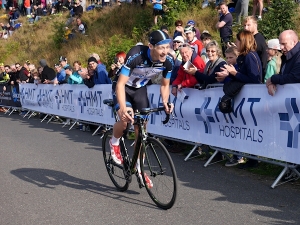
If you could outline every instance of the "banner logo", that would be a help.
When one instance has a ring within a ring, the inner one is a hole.
[[[287,147],[292,148],[298,148],[298,135],[300,131],[300,116],[298,107],[296,102],[296,98],[286,98],[285,101],[285,105],[287,112],[288,113],[277,113],[279,114],[280,122],[280,130],[287,131],[288,133]]]

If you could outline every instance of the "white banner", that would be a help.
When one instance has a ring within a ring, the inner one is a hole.
[[[183,104],[170,96],[175,105],[174,113],[175,117],[164,126],[161,121],[165,118],[164,113],[150,116],[147,128],[150,133],[171,137],[193,142],[206,144],[256,155],[293,163],[300,164],[299,144],[300,120],[299,108],[300,104],[300,99],[296,97],[300,94],[300,84],[292,84],[282,86],[278,85],[278,89],[274,97],[269,96],[265,85],[245,85],[234,101],[234,113],[224,114],[219,111],[218,106],[219,101],[223,94],[222,87],[213,88],[204,90],[184,89],[186,96]],[[97,85],[90,89],[83,85],[62,85],[58,86],[46,85],[22,84],[20,88],[20,99],[23,107],[37,111],[72,118],[107,124],[114,124],[113,111],[103,104],[103,99],[112,98],[110,85]],[[160,96],[159,85],[150,85],[148,89],[149,100],[153,108],[162,105]]]

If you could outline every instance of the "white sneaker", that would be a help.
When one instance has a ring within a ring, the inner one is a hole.
[[[109,143],[111,152],[111,156],[114,162],[120,165],[123,164],[123,161],[120,150],[120,146],[118,145],[112,145],[111,140],[110,138]]]

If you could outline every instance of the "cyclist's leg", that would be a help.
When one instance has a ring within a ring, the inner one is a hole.
[[[119,142],[120,144],[120,138],[122,137],[124,129],[125,131],[127,124],[128,123],[121,121],[119,121],[115,123],[113,129],[113,133],[112,137],[109,142],[110,146],[112,159],[118,164],[123,164],[123,160],[121,154],[120,147]],[[126,106],[128,107],[128,111],[132,111],[131,105],[130,100],[131,102],[131,96],[126,93]],[[119,106],[117,102],[117,100],[114,96],[115,106],[119,117],[119,119],[121,115],[118,113],[120,113],[118,109]]]
[[[139,110],[139,111],[144,108],[148,108],[150,106],[148,98],[147,90],[148,89],[144,86],[136,90],[134,97],[133,95],[133,109],[135,110]],[[136,170],[138,171],[139,179],[140,177],[140,181],[143,185],[143,181],[141,173],[140,163],[140,159],[138,158],[136,165]],[[137,143],[138,133],[138,126],[134,126],[135,134],[135,143]],[[152,186],[152,183],[150,179],[148,179],[146,185],[151,186]],[[146,174],[145,176],[147,176]]]

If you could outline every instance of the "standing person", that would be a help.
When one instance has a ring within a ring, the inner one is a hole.
[[[126,127],[128,122],[133,122],[133,111],[149,107],[149,103],[146,86],[150,79],[156,76],[162,72],[163,76],[160,89],[162,102],[163,102],[166,112],[168,113],[172,112],[173,104],[170,110],[168,103],[169,97],[169,84],[172,68],[173,61],[168,54],[170,48],[169,44],[171,40],[167,34],[159,30],[157,30],[150,33],[149,38],[149,45],[145,46],[139,45],[132,48],[127,54],[124,66],[122,67],[116,87],[116,95],[117,111],[120,121],[116,122],[113,128],[113,135],[110,141],[111,155],[113,160],[118,164],[122,164],[123,160],[120,151],[119,141]],[[149,188],[153,187],[153,184],[149,177],[145,174],[146,184]],[[136,166],[141,179],[141,171],[138,159]],[[128,114],[128,110],[132,113],[132,116]],[[138,132],[136,125],[135,127],[135,132]]]
[[[272,39],[267,42],[268,48],[267,52],[268,54],[268,61],[265,75],[264,82],[265,83],[271,76],[275,74],[279,74],[282,60],[281,61],[282,52],[281,54],[280,49],[281,51],[279,41],[278,39]]]
[[[79,73],[79,71],[80,73],[82,69],[81,66],[81,62],[79,61],[75,61],[73,64],[74,69],[72,69],[69,65],[66,69],[66,74],[69,76],[67,82],[69,84],[83,84],[83,80]],[[72,73],[69,71],[72,70]],[[68,68],[69,68],[69,70],[67,70],[67,69]]]
[[[244,29],[251,32],[254,36],[256,43],[257,46],[256,51],[262,63],[263,73],[262,81],[264,81],[264,77],[265,73],[264,72],[266,68],[267,62],[267,57],[268,59],[267,52],[267,46],[266,41],[264,37],[261,33],[258,32],[257,23],[257,19],[253,16],[250,16],[246,17],[243,24],[244,24]]]
[[[262,20],[263,4],[263,0],[253,0],[253,12],[252,14],[255,18],[256,14],[256,11],[258,11],[258,13],[259,13],[257,18],[260,20]]]
[[[153,8],[154,22],[155,26],[157,24],[158,16],[162,17],[160,16],[162,16],[164,12],[163,11],[163,6],[162,8],[163,1],[161,0],[151,0],[152,5],[153,3]]]
[[[238,0],[235,7],[236,19],[237,24],[241,25],[241,17],[247,17],[248,15],[249,0]]]
[[[247,84],[257,84],[261,83],[261,79],[263,71],[262,70],[262,66],[261,61],[256,51],[256,42],[253,35],[250,31],[244,30],[238,33],[236,37],[236,44],[239,55],[237,59],[237,67],[233,65],[224,65],[223,71],[217,73],[217,81],[223,81],[227,76],[233,80],[239,81],[240,83]],[[245,164],[240,164],[241,168],[254,167],[258,165],[258,160],[248,159]],[[239,162],[233,162],[235,165]],[[227,166],[230,166],[229,163],[228,161]]]
[[[279,37],[280,47],[283,53],[282,58],[282,63],[280,73],[274,75],[267,79],[266,84],[268,91],[268,93],[272,96],[276,93],[276,85],[282,85],[290,83],[300,83],[300,45],[298,36],[296,32],[292,30],[286,30],[281,33]]]
[[[229,12],[228,7],[225,2],[223,2],[219,5],[221,14],[219,21],[216,25],[216,28],[219,29],[220,33],[222,49],[223,55],[225,55],[225,51],[228,46],[228,45],[232,39],[232,28],[233,18],[231,13]]]

